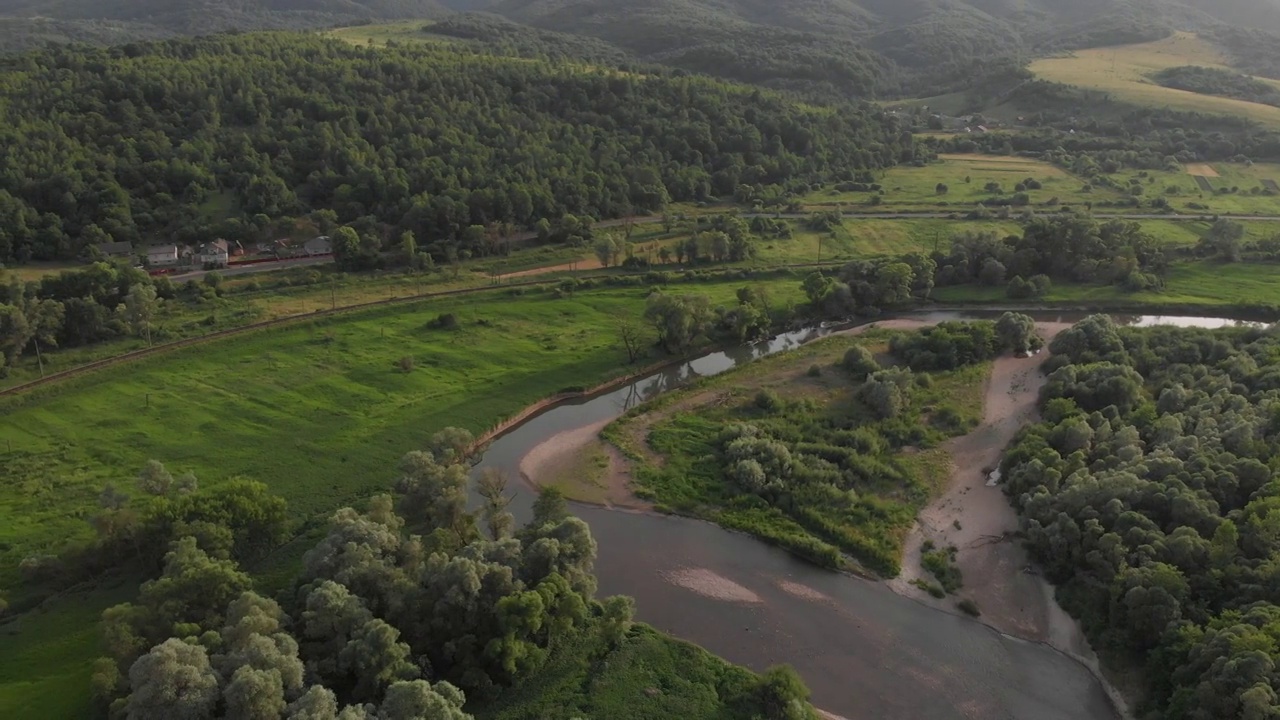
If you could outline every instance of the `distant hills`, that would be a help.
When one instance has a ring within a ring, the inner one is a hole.
[[[856,96],[926,95],[966,88],[990,73],[1048,52],[1157,39],[1176,29],[1201,31],[1233,45],[1263,46],[1280,43],[1280,0],[0,0],[0,50],[20,50],[49,41],[115,42],[236,29],[301,29],[409,18],[439,19],[454,13],[485,13],[533,28],[591,38],[641,62],[657,63],[768,86]],[[1269,54],[1253,68],[1273,63]]]

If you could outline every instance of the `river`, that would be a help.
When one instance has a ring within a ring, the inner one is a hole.
[[[1005,636],[969,618],[944,613],[892,592],[883,584],[820,569],[749,536],[692,519],[574,505],[574,513],[588,522],[600,548],[596,565],[601,595],[623,594],[636,597],[638,619],[757,672],[783,662],[796,668],[811,688],[816,705],[850,720],[1106,720],[1118,717],[1099,682],[1085,667],[1050,647]],[[517,478],[519,461],[532,447],[561,432],[616,417],[635,405],[699,377],[720,373],[742,362],[795,347],[832,331],[826,327],[790,332],[760,343],[710,354],[639,379],[611,392],[563,403],[538,414],[495,439],[476,468],[497,467]],[[1122,324],[1221,327],[1236,322],[1219,318],[1115,316]],[[734,592],[729,599],[713,599],[672,580],[692,573],[722,578]],[[534,494],[526,485],[519,484],[511,508],[521,522],[528,518]],[[989,317],[990,313],[917,313],[906,317],[930,322]],[[1071,322],[1082,316],[1068,313],[1031,313],[1037,320]]]

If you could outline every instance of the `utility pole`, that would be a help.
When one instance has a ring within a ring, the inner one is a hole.
[[[45,374],[44,374],[42,358],[40,346],[38,336],[34,338],[34,339],[38,362],[39,370],[41,378],[44,378]]]

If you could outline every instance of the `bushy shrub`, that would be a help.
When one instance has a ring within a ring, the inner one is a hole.
[[[864,346],[858,345],[849,349],[845,354],[841,362],[841,367],[852,375],[855,380],[863,380],[870,374],[879,370],[880,366],[870,351]]]

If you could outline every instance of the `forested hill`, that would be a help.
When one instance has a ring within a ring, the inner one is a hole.
[[[771,0],[0,0],[0,51],[28,49],[47,39],[109,42],[230,30],[319,28],[407,18],[440,19],[452,13],[490,13],[533,28],[593,38],[646,63],[658,63],[735,80],[827,96],[921,96],[963,89],[981,82],[988,66],[1000,60],[1018,62],[1033,56],[1063,49],[1152,40],[1177,29],[1204,32],[1240,27],[1280,32],[1280,4],[1275,0],[788,0],[782,3]]]
[[[315,222],[358,222],[370,231],[412,230],[422,242],[475,242],[476,226],[525,225],[570,214],[606,217],[659,209],[669,200],[694,201],[734,192],[740,184],[799,184],[854,177],[858,171],[911,160],[912,138],[875,108],[850,105],[816,108],[759,90],[700,78],[633,73],[484,55],[444,45],[370,50],[310,35],[264,33],[166,41],[107,49],[57,47],[0,61],[0,219],[0,261],[73,257],[89,245],[115,240],[235,238],[248,226],[264,233],[305,215]],[[232,220],[214,222],[212,215],[228,213]]]
[[[41,47],[47,42],[82,42],[106,44],[233,30],[317,28],[387,19],[440,17],[450,12],[436,0],[0,0],[0,52],[21,52]]]

